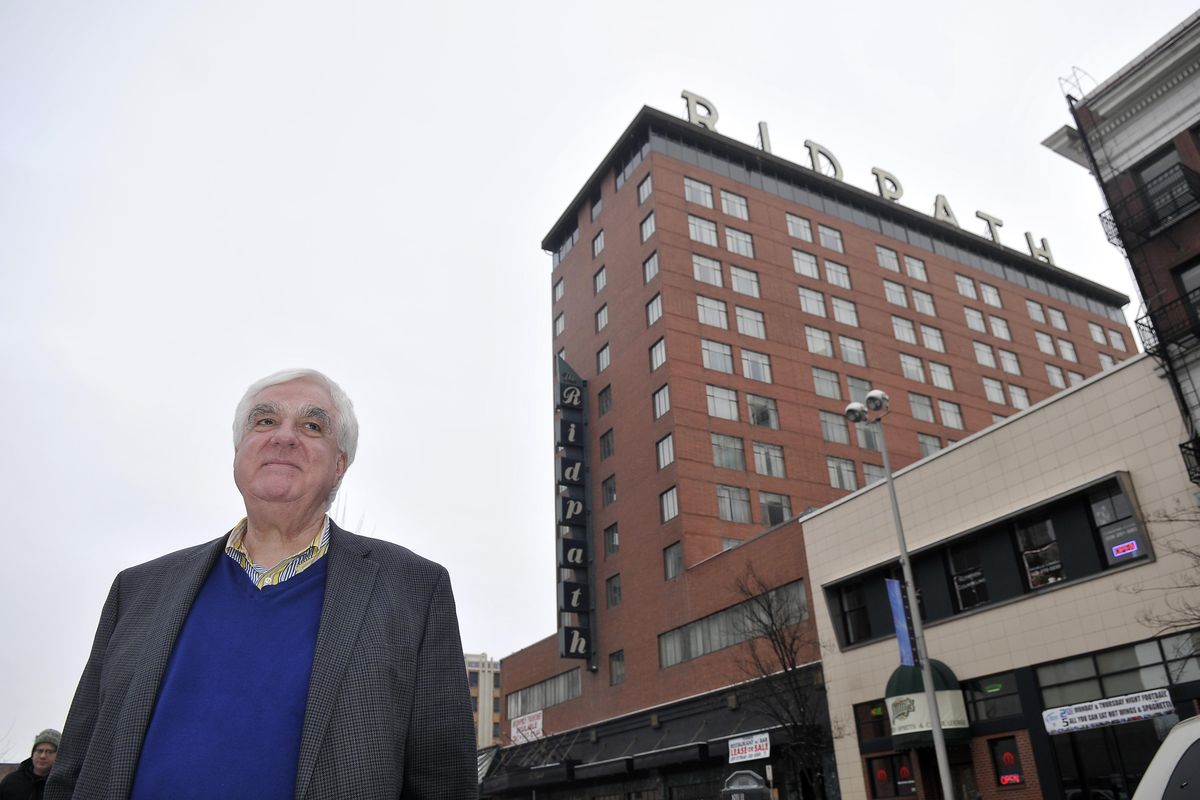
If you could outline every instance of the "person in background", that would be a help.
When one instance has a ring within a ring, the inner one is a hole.
[[[25,760],[11,773],[0,782],[0,800],[41,800],[47,778],[55,762],[61,736],[59,731],[52,729],[45,729],[35,736],[31,757]]]

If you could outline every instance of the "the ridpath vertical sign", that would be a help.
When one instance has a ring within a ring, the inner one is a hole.
[[[557,530],[556,537],[558,636],[560,657],[590,660],[595,651],[591,621],[592,593],[590,580],[591,558],[586,459],[585,400],[587,383],[560,357],[556,357],[555,369]]]

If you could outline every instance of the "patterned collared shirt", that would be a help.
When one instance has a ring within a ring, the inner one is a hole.
[[[278,584],[298,574],[314,564],[328,552],[330,537],[330,518],[325,516],[323,525],[317,534],[306,548],[272,567],[268,568],[253,563],[244,545],[243,541],[247,528],[247,519],[243,518],[230,533],[225,550],[226,554],[235,561],[259,589]]]

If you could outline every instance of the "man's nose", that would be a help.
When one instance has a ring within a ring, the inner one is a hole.
[[[298,431],[296,422],[289,420],[283,420],[272,428],[272,437],[274,441],[284,445],[294,445],[298,440]]]

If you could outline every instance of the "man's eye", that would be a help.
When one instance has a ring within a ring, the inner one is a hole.
[[[310,421],[304,424],[306,428],[315,432],[321,432],[322,428],[319,423]]]
[[[254,422],[256,426],[270,426],[275,424],[274,420],[270,418],[260,418]]]

